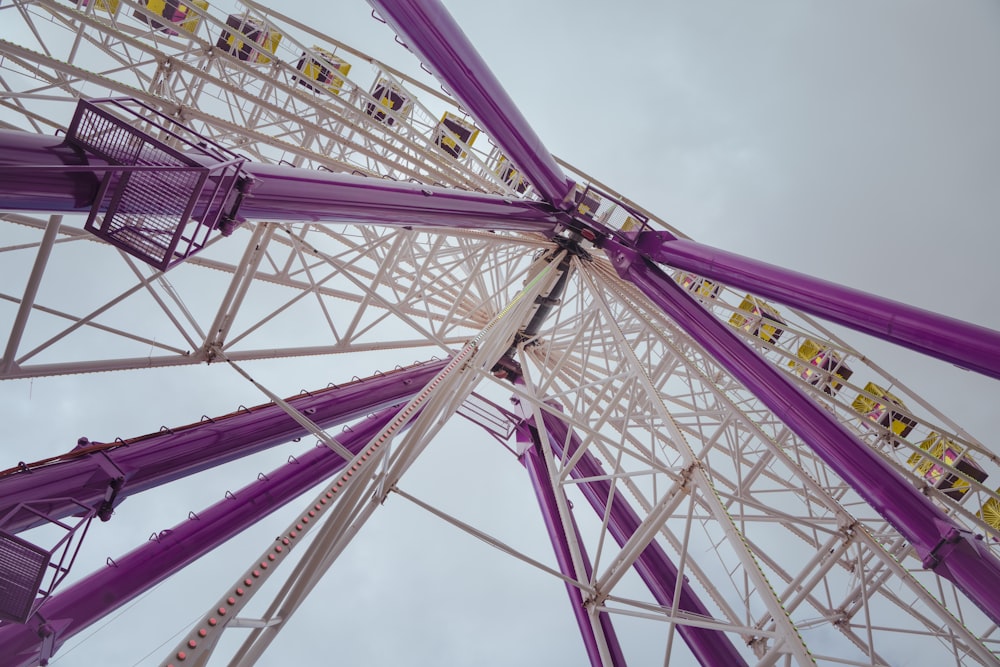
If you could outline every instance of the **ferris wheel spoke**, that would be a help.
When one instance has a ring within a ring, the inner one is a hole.
[[[550,234],[556,225],[556,210],[538,202],[519,202],[497,195],[449,190],[445,188],[392,183],[356,176],[243,162],[240,167],[240,187],[251,192],[240,200],[238,211],[240,218],[294,221],[320,221],[343,224],[369,223],[407,228],[446,228]],[[158,169],[187,171],[187,167],[156,162],[152,164],[114,164],[99,156],[86,138],[73,137],[67,142],[22,132],[5,131],[0,147],[0,166],[6,171],[27,171],[32,176],[32,197],[26,202],[18,179],[4,182],[0,194],[8,207],[24,210],[101,211],[111,215],[112,202],[99,186],[105,173],[139,168],[155,174]],[[116,119],[119,125],[125,121],[95,104],[81,102],[81,111],[87,118]],[[134,204],[133,214],[156,214],[156,203],[144,192],[145,200]],[[146,130],[120,128],[135,141],[152,141]],[[126,115],[136,113],[120,101],[103,101]],[[67,186],[80,190],[75,198],[65,196]],[[182,193],[197,200],[200,190]],[[89,197],[83,194],[89,186]]]
[[[439,2],[386,2],[371,0],[372,4],[414,53],[430,66],[442,82],[491,136],[548,202],[560,208],[573,189],[573,183],[562,171],[455,21]]]
[[[56,626],[47,625],[39,616],[29,625],[9,624],[0,626],[0,635],[8,652],[22,660],[47,660],[58,646],[99,618],[140,594],[205,554],[235,534],[242,531],[342,466],[343,460],[330,455],[326,448],[314,448],[300,459],[266,475],[234,494],[228,492],[225,499],[169,530],[160,532],[150,541],[73,585],[46,599],[42,617],[65,619]],[[395,411],[388,409],[385,413],[358,426],[350,436],[349,448],[358,447],[392,417]]]
[[[275,403],[271,403],[212,418],[204,417],[200,422],[166,429],[154,434],[102,443],[83,440],[75,450],[53,458],[19,465],[0,474],[1,503],[0,512],[4,517],[3,531],[18,533],[38,523],[41,517],[27,509],[19,510],[17,506],[43,508],[46,516],[57,520],[71,515],[81,504],[105,515],[126,497],[154,488],[175,479],[196,473],[237,457],[249,455],[302,436],[306,430]],[[446,362],[424,363],[288,398],[288,403],[309,414],[312,421],[323,428],[348,422],[372,411],[406,399],[412,394],[411,385],[421,385],[433,378]],[[215,432],[220,433],[211,446],[205,446],[206,435]],[[121,487],[116,479],[128,470],[128,482]],[[119,486],[117,493],[111,500],[106,497],[107,489]],[[164,462],[158,454],[169,450],[173,456]],[[100,451],[101,457],[88,456]]]
[[[652,232],[640,237],[636,246],[649,254],[651,259],[771,298],[817,316],[904,346],[995,378],[1000,378],[1000,333],[857,290],[840,286],[795,272],[675,237],[671,234]]]

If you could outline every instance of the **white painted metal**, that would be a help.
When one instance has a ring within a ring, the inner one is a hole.
[[[49,218],[42,240],[39,245],[37,255],[19,304],[18,310],[9,334],[6,347],[3,355],[0,359],[0,372],[8,372],[13,367],[19,345],[24,331],[24,327],[31,312],[44,271],[62,219],[62,215],[54,215]]]
[[[280,618],[281,622],[256,629],[244,643],[233,659],[235,665],[253,665],[318,581],[328,570],[342,550],[381,504],[423,450],[468,397],[482,372],[489,370],[494,361],[511,343],[521,323],[537,297],[554,280],[550,264],[515,297],[513,302],[494,317],[414,399],[400,409],[396,417],[356,456],[350,457],[347,469],[357,472],[345,484],[339,501],[333,509],[317,541],[309,547],[292,578],[293,588],[286,585],[267,613],[267,619]],[[388,451],[391,442],[410,421],[412,425],[393,452]],[[383,471],[375,472],[384,459],[388,464]],[[366,455],[375,452],[369,460]]]
[[[585,577],[580,545],[572,545],[577,576],[567,579],[585,593],[592,617],[605,610],[623,627],[655,627],[647,643],[679,664],[690,657],[672,629],[684,626],[717,628],[758,664],[885,664],[900,641],[911,643],[936,664],[996,664],[1000,648],[996,629],[952,587],[923,572],[904,541],[756,400],[630,286],[621,282],[597,249],[591,260],[574,259],[574,273],[560,305],[537,337],[515,351],[526,372],[526,385],[511,386],[488,372],[517,327],[512,324],[483,347],[452,393],[439,398],[337,515],[261,619],[244,621],[259,636],[273,637],[359,530],[473,388],[500,404],[514,393],[526,415],[558,410],[615,485],[614,502],[626,502],[644,518],[641,531],[621,550],[607,533],[608,516],[591,517],[571,473],[580,458],[546,456],[553,482],[571,499],[559,509],[567,528],[572,504],[594,572]],[[269,376],[260,383],[275,395],[294,391],[262,361],[279,359],[283,368],[305,358],[323,371],[295,366],[295,376],[333,379],[461,350],[522,289],[536,251],[552,247],[546,239],[526,234],[386,229],[368,225],[331,227],[274,220],[254,222],[163,276],[123,257],[83,233],[81,220],[68,215],[58,227],[39,217],[5,213],[0,258],[0,331],[11,331],[0,376],[13,382],[68,374],[190,366],[229,360]],[[167,36],[132,18],[144,5],[122,0],[113,18],[98,6],[19,0],[0,6],[3,26],[0,124],[49,133],[66,125],[77,96],[127,95],[141,99],[255,160],[517,195],[491,171],[496,154],[474,147],[466,161],[455,163],[434,148],[430,136],[441,112],[457,108],[432,87],[325,35],[325,26],[306,26],[249,1],[244,5],[282,30],[282,48],[266,66],[239,61],[211,47],[226,17],[213,5],[194,34]],[[964,495],[950,498],[917,469],[928,453],[920,447],[934,432],[946,436],[990,473],[990,482],[1000,477],[997,455],[814,320],[782,309],[783,334],[770,342],[743,331],[745,338],[963,524],[996,540],[1000,535],[976,513],[996,492],[941,461],[942,469],[969,483]],[[652,540],[665,548],[715,615],[711,620],[655,603],[629,567]],[[355,64],[339,95],[305,89],[295,81],[297,58],[316,43],[328,44]],[[897,410],[919,422],[912,435],[900,438],[851,407],[868,380],[890,390],[910,407]],[[832,349],[856,372],[833,396],[803,377],[799,350],[808,338]],[[362,111],[378,78],[388,78],[415,94],[415,106],[391,130]],[[441,510],[419,505],[524,562],[547,562],[548,551],[519,552],[460,513]],[[726,321],[740,313],[741,294],[720,285],[718,294],[699,296],[704,306]],[[256,657],[270,641],[251,639],[237,659]],[[484,466],[463,474],[477,478],[496,473]],[[126,394],[133,375],[123,373],[119,391]],[[625,655],[650,655],[628,646]],[[568,581],[549,567],[547,577]]]

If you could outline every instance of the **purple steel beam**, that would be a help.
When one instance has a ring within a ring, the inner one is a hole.
[[[606,474],[589,451],[585,451],[571,472],[573,479],[593,479],[576,484],[599,517],[609,516],[608,530],[619,545],[623,547],[641,525],[641,520],[619,491],[612,499],[612,482],[603,478]],[[702,667],[739,667],[747,664],[727,635],[721,631],[679,624],[676,629]],[[679,575],[678,569],[658,543],[654,541],[649,543],[634,563],[634,567],[659,604],[668,609],[672,608]],[[581,446],[581,441],[562,419],[547,412],[542,417],[555,457],[574,456]],[[676,609],[711,619],[712,614],[685,580],[681,585]]]
[[[399,182],[375,178],[246,162],[243,170],[253,181],[239,209],[239,219],[269,219],[373,224],[409,227],[438,227],[551,233],[557,222],[558,211],[544,203],[515,200],[495,195]],[[97,196],[100,182],[108,167],[106,162],[83,154],[57,137],[16,131],[0,131],[0,210],[88,212]]]
[[[532,442],[519,459],[527,470],[539,504],[549,537],[554,549],[560,571],[568,577],[575,578],[576,574],[568,541],[560,517],[557,500],[545,462],[537,447],[538,439],[537,431],[530,429],[523,423],[517,430],[518,441]],[[575,617],[591,664],[595,667],[604,667],[596,635],[584,603],[583,593],[579,588],[567,582],[565,586],[570,599]],[[598,617],[614,666],[625,666],[626,662],[610,617],[606,612],[600,612]],[[585,574],[589,577],[592,572],[592,566],[584,551]],[[580,542],[581,552],[584,545]]]
[[[871,506],[902,534],[913,546],[924,566],[951,581],[982,609],[996,623],[1000,623],[1000,561],[983,545],[981,536],[962,529],[908,481],[894,471],[883,458],[857,438],[829,413],[793,384],[789,377],[749,347],[725,324],[703,308],[679,285],[648,259],[636,251],[614,242],[609,242],[606,248],[618,273],[639,287],[653,303],[685,330],[701,347],[770,409]]]
[[[243,169],[257,180],[248,197],[240,207],[240,217],[250,219],[303,220],[357,223],[368,222],[381,225],[435,227],[551,233],[557,222],[555,209],[546,204],[517,200],[495,195],[366,177],[253,163]]]
[[[158,537],[43,602],[38,615],[26,624],[0,623],[0,644],[4,667],[38,664],[42,644],[53,642],[52,652],[71,637],[199,558],[317,484],[333,476],[346,462],[328,448],[315,447],[294,462],[285,465],[171,529],[161,532]],[[344,447],[356,454],[396,415],[397,408],[389,408],[357,425],[338,439]]]
[[[787,304],[803,311],[1000,380],[1000,332],[964,322],[786,269],[676,237],[666,232],[639,233],[635,248],[655,261],[698,274]]]
[[[19,210],[65,212],[85,212],[90,210],[97,193],[103,173],[95,170],[107,167],[107,163],[95,158],[89,160],[79,149],[59,137],[12,130],[0,130],[0,210],[7,211]],[[78,169],[87,165],[95,169]]]
[[[569,196],[575,183],[565,175],[465,34],[442,4],[436,0],[368,0],[371,4],[416,55],[429,66],[439,79],[505,154],[521,171],[544,199],[560,209],[570,208]]]
[[[118,488],[112,506],[131,495],[306,435],[306,431],[281,408],[271,403],[170,431],[163,431],[123,441],[112,449],[100,451],[95,448],[85,455],[72,451],[62,460],[0,476],[0,529],[14,533],[42,522],[37,514],[17,507],[24,502],[55,519],[79,512],[81,504],[98,509],[104,505],[109,488],[114,483]],[[425,363],[371,377],[340,387],[334,387],[289,399],[289,403],[323,428],[342,423],[404,400],[429,382],[446,364],[445,360]],[[112,507],[105,506],[105,518]]]

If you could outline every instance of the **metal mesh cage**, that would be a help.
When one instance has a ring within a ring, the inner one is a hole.
[[[204,247],[226,205],[238,177],[242,159],[207,141],[175,122],[140,105],[141,114],[128,106],[139,104],[131,100],[102,100],[109,109],[81,100],[67,136],[73,142],[112,165],[102,179],[101,189],[86,225],[89,232],[164,271]]]
[[[50,560],[50,554],[45,550],[13,535],[0,530],[0,619],[22,623],[28,619]]]

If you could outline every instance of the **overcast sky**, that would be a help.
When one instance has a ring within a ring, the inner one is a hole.
[[[997,265],[1000,156],[1000,5],[984,1],[885,0],[881,2],[658,2],[547,2],[512,0],[503,3],[453,2],[449,6],[549,149],[701,241],[1000,330]],[[394,499],[364,531],[365,539],[345,555],[310,606],[280,638],[262,665],[314,664],[317,648],[345,665],[403,665],[582,664],[583,656],[561,586],[518,564],[490,559],[491,577],[477,580],[487,548]],[[125,437],[234,408],[233,401],[217,392],[216,367],[136,376],[39,380],[0,387],[16,437],[0,444],[9,462],[36,457],[24,455],[25,440],[43,456],[67,450],[78,435]],[[278,518],[253,535],[242,537],[211,563],[159,591],[52,665],[132,665],[172,632],[185,630],[219,593],[204,584],[226,585],[286,521]],[[862,337],[845,335],[848,340],[988,445],[994,443],[1000,383]],[[497,534],[529,549],[545,541],[534,508],[523,473],[500,448],[486,444],[475,456],[446,437],[419,471],[430,475],[442,460],[497,474],[444,479],[466,493],[468,511],[498,505],[509,511],[491,519]],[[120,531],[96,531],[88,540],[86,563],[103,562],[221,496],[222,489],[185,481],[172,490],[185,501],[181,511],[161,501],[132,500],[120,510]],[[393,64],[409,58],[363,3],[343,3],[319,11],[317,3],[289,0],[279,8]],[[116,414],[115,399],[93,388],[149,399]],[[233,472],[232,489],[249,482],[260,467]],[[174,390],[185,397],[161,409],[155,404]],[[175,639],[143,664],[157,664]],[[157,621],[163,608],[185,610]]]

